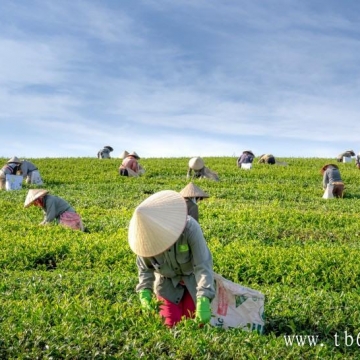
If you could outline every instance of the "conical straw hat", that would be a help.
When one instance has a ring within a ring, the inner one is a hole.
[[[185,228],[187,216],[187,208],[185,200],[178,192],[170,190],[163,190],[152,195],[142,202],[135,210],[130,222],[128,235],[128,239],[131,250],[136,254],[143,257],[150,257],[155,256],[165,251],[175,243]]]
[[[200,157],[194,157],[189,160],[189,165],[188,163],[189,168],[193,169],[194,170],[199,170],[203,168],[204,166],[204,162],[202,158]]]
[[[129,154],[129,152],[125,150],[121,153],[120,158],[125,159]]]
[[[30,206],[35,200],[47,194],[48,192],[47,190],[43,189],[30,189],[25,200],[24,207],[26,208]]]
[[[14,156],[8,160],[7,163],[21,163],[21,161],[15,156]]]
[[[139,155],[134,151],[130,153],[129,152],[128,156],[133,156],[137,159],[140,159]]]
[[[207,198],[210,196],[202,190],[197,186],[191,182],[179,192],[184,197],[195,198],[193,197],[203,198]]]

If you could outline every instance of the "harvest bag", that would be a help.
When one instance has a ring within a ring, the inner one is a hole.
[[[38,170],[35,170],[31,172],[31,184],[33,184],[42,185],[43,183],[42,179]]]
[[[327,184],[327,187],[324,192],[323,197],[325,199],[329,199],[334,198],[333,194],[333,190],[334,186],[330,184]]]
[[[232,282],[224,278],[218,274],[214,273],[214,277],[216,285],[216,293],[215,298],[211,301],[212,317],[210,323],[213,326],[220,327],[225,329],[236,328],[241,328],[248,331],[255,330],[261,333],[263,332],[265,323],[264,318],[264,306],[265,296],[261,293],[257,291]]]
[[[345,157],[344,155],[343,159],[343,163],[351,163],[352,162],[352,158],[350,157]]]
[[[6,174],[6,181],[5,186],[6,190],[17,190],[22,189],[22,186],[23,176],[19,175],[14,175]]]
[[[252,168],[252,163],[242,163],[241,166],[242,169],[249,170]]]

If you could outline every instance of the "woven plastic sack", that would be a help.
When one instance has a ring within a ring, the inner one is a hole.
[[[219,327],[226,329],[236,328],[240,328],[247,331],[258,331],[259,333],[263,333],[265,324],[264,315],[264,308],[265,296],[258,291],[240,285],[232,282],[215,273],[214,277],[216,285],[216,294],[211,303],[212,313],[212,317],[210,323],[212,326]]]
[[[23,176],[19,175],[14,175],[6,174],[6,177],[5,188],[7,191],[14,190],[18,190],[22,189],[22,186]]]
[[[43,183],[42,179],[38,170],[35,170],[31,172],[31,184],[42,185],[43,185]]]
[[[327,187],[324,192],[323,197],[325,199],[330,199],[334,198],[333,193],[333,188],[334,186],[330,184],[327,184]]]
[[[343,159],[343,163],[351,163],[352,162],[352,158],[350,157],[348,157],[344,156]]]
[[[249,170],[252,168],[252,163],[242,163],[241,166],[242,169]]]

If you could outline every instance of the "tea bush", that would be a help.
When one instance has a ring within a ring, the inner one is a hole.
[[[357,286],[360,280],[359,219],[360,173],[353,164],[338,164],[346,187],[345,199],[322,200],[322,178],[319,172],[321,166],[334,160],[314,158],[283,158],[289,166],[254,164],[250,171],[237,169],[235,157],[204,157],[206,166],[219,173],[220,181],[194,180],[211,197],[199,203],[200,223],[214,258],[214,270],[230,280],[258,290],[265,294],[266,329],[263,335],[235,329],[226,331],[208,326],[199,329],[192,320],[183,321],[171,330],[165,328],[157,314],[145,315],[141,313],[135,288],[137,281],[135,258],[127,243],[127,228],[134,209],[142,201],[155,192],[167,189],[179,191],[188,183],[186,176],[188,158],[149,158],[139,160],[147,172],[140,178],[120,177],[117,172],[121,159],[65,158],[51,158],[31,159],[38,167],[50,193],[63,197],[80,213],[89,232],[83,233],[53,225],[41,227],[42,213],[37,207],[23,208],[27,190],[36,186],[24,184],[22,190],[0,192],[1,223],[0,240],[0,359],[310,359],[359,359],[360,331],[360,293]],[[319,336],[317,345],[289,344],[283,336]]]

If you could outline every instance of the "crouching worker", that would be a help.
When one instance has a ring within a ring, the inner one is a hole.
[[[242,154],[237,160],[237,166],[241,168],[242,166],[242,164],[252,164],[255,156],[252,151],[248,150],[244,150]]]
[[[334,197],[339,198],[343,198],[344,190],[344,186],[338,166],[334,164],[327,164],[322,167],[320,172],[323,176],[323,190],[325,190],[326,189],[328,184],[333,186],[333,191],[332,193]]]
[[[210,301],[215,297],[212,256],[205,240],[199,224],[191,217],[187,215],[187,207],[184,199],[177,191],[165,190],[152,195],[141,203],[135,210],[130,222],[128,238],[131,250],[137,255],[136,263],[138,268],[139,280],[136,289],[138,293],[143,311],[155,310],[156,305],[159,305],[159,314],[164,320],[165,326],[172,327],[183,318],[194,318],[201,324],[209,322],[211,318],[211,312]],[[159,303],[153,300],[153,291]]]
[[[265,154],[261,155],[259,160],[258,162],[259,164],[263,163],[266,164],[270,164],[272,165],[276,163],[275,157],[271,154]]]
[[[97,154],[97,157],[100,159],[109,159],[111,158],[110,153],[111,152],[114,150],[111,146],[104,146],[103,149],[99,150]]]
[[[217,173],[213,171],[206,167],[202,158],[200,157],[194,157],[190,159],[188,164],[187,179],[196,178],[206,178],[211,179],[215,181],[219,181],[219,178]]]
[[[134,151],[132,152],[127,154],[123,160],[122,163],[119,168],[119,174],[122,176],[129,176],[136,177],[146,172],[138,162],[140,158],[138,154]]]
[[[84,231],[84,227],[81,218],[75,211],[73,207],[63,199],[59,197],[52,195],[48,194],[48,191],[43,189],[31,189],[28,193],[24,205],[25,209],[31,205],[39,207],[43,210],[44,214],[44,218],[40,225],[45,225],[50,223],[55,220],[59,224],[63,225],[63,226],[72,228],[72,229]]]
[[[10,159],[7,162],[0,170],[0,189],[5,189],[6,187],[6,175],[18,175],[16,174],[20,171],[20,167],[21,161],[15,156]]]
[[[23,177],[25,180],[27,184],[36,184],[40,185],[43,184],[38,168],[31,162],[27,160],[22,160],[21,162],[20,169],[20,173]]]

